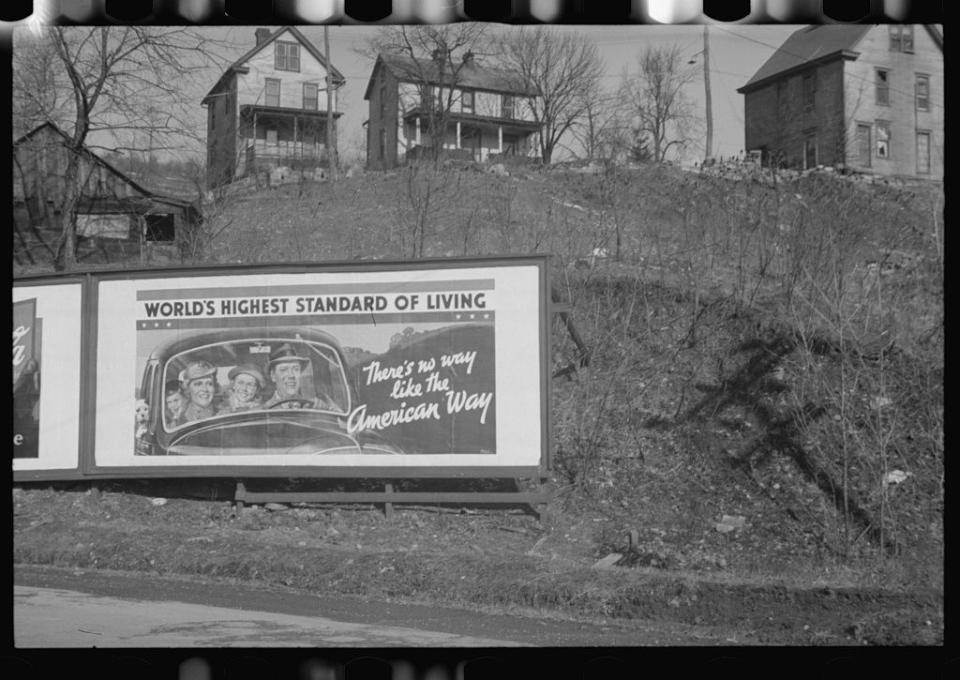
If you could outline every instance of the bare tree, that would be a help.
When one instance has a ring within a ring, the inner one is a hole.
[[[358,51],[368,57],[401,58],[392,60],[391,67],[398,71],[401,82],[410,86],[400,88],[399,103],[401,120],[413,112],[425,124],[430,143],[421,145],[426,163],[412,162],[404,169],[404,182],[398,196],[396,223],[400,230],[400,249],[413,258],[423,257],[432,224],[456,198],[454,178],[439,165],[448,128],[453,121],[453,112],[461,97],[460,87],[473,59],[480,55],[486,28],[482,23],[385,27]],[[410,153],[416,144],[407,139],[407,160],[414,160]]]
[[[433,143],[426,147],[430,158],[437,162],[443,149],[443,141],[454,107],[459,101],[460,93],[457,85],[462,82],[463,70],[470,67],[471,59],[481,55],[486,29],[484,24],[465,22],[466,23],[411,26],[386,26],[358,51],[366,56],[374,58],[381,54],[404,57],[401,80],[414,83],[418,86],[417,96],[400,96],[401,116],[417,109],[425,122]]]
[[[220,61],[215,42],[185,27],[101,26],[97,27],[52,27],[33,39],[27,31],[17,32],[18,44],[14,52],[15,88],[14,100],[30,103],[34,122],[51,121],[63,128],[69,139],[66,165],[62,169],[64,184],[63,195],[55,197],[60,233],[54,264],[58,270],[69,270],[76,266],[77,214],[84,188],[81,158],[91,133],[105,131],[113,139],[115,149],[134,150],[138,136],[149,138],[152,151],[179,149],[201,142],[204,127],[193,120],[195,102],[189,98],[187,85],[191,76]],[[31,53],[56,56],[45,63],[44,73],[28,67]],[[32,93],[28,91],[40,75],[42,89]]]
[[[648,144],[654,162],[663,162],[670,148],[676,146],[683,147],[690,138],[698,119],[693,112],[692,104],[684,89],[695,78],[695,72],[687,67],[678,45],[663,48],[646,47],[638,56],[636,72],[625,72],[620,91],[621,105],[632,126],[635,136]]]
[[[535,27],[524,27],[504,35],[498,42],[503,67],[514,72],[522,88],[532,93],[526,100],[534,119],[540,125],[538,132],[542,159],[545,164],[550,163],[555,149],[564,135],[583,121],[597,93],[597,84],[603,72],[603,64],[596,46],[579,35],[560,32],[554,29]]]
[[[68,88],[59,69],[59,57],[52,43],[46,41],[27,40],[18,42],[13,58],[14,62],[11,107],[13,136],[18,138],[44,122],[51,122],[61,127],[69,114],[69,102],[65,101],[64,93]],[[21,31],[17,31],[16,36],[22,35]]]
[[[589,161],[612,161],[627,153],[631,143],[629,124],[618,111],[615,94],[606,93],[597,88],[597,94],[588,98],[581,123],[571,128],[571,134],[579,148],[579,155]]]

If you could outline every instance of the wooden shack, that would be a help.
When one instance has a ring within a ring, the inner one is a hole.
[[[196,205],[189,200],[157,194],[145,188],[85,147],[80,153],[80,176],[82,187],[77,219],[77,258],[82,264],[144,262],[176,258],[201,218]],[[14,261],[20,264],[43,264],[53,261],[61,235],[59,216],[65,185],[65,170],[71,153],[69,136],[51,123],[44,123],[14,142],[13,177],[14,231]]]

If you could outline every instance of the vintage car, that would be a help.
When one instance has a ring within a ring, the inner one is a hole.
[[[146,421],[135,438],[136,455],[263,455],[286,454],[403,454],[401,449],[376,432],[347,433],[346,420],[356,400],[348,380],[343,350],[330,334],[309,327],[271,327],[267,328],[243,328],[182,334],[157,346],[146,361],[138,395],[147,405]],[[215,394],[212,412],[193,420],[182,421],[182,409],[176,413],[167,407],[167,386],[177,386],[188,367],[199,363],[215,367]],[[286,344],[302,359],[299,398],[270,403],[276,386],[270,382],[269,361],[271,354]],[[232,412],[224,406],[228,403],[231,370],[243,365],[256,367],[263,379],[256,406]]]

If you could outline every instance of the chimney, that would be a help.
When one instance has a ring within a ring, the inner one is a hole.
[[[271,30],[267,28],[257,28],[255,32],[256,45],[259,46],[268,39],[271,33]]]
[[[470,66],[474,64],[474,53],[471,51],[467,51],[463,56],[463,66]]]
[[[432,51],[432,59],[437,62],[442,62],[446,60],[447,54],[446,49],[442,47],[438,47]]]

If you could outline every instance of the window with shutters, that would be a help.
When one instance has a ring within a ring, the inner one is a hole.
[[[803,92],[804,106],[807,110],[813,108],[815,104],[816,84],[816,70],[803,75]]]
[[[265,80],[265,105],[267,106],[280,107],[280,88],[281,82],[279,79],[267,78]]]
[[[303,108],[307,110],[318,110],[318,85],[314,83],[304,83],[303,88]]]
[[[890,79],[890,70],[879,68],[875,70],[875,81],[876,103],[878,105],[889,106],[890,101],[889,97],[890,87],[889,83]]]
[[[930,133],[926,131],[917,132],[916,143],[917,147],[916,151],[917,155],[917,170],[918,174],[930,174]]]
[[[293,42],[275,41],[275,68],[278,70],[300,72],[300,44]]]
[[[921,111],[929,111],[930,107],[930,80],[928,75],[922,74],[917,74],[915,87],[916,91],[916,108]]]
[[[501,118],[512,119],[515,117],[515,106],[514,97],[511,95],[502,95]]]
[[[891,156],[890,141],[890,122],[877,120],[876,123],[876,157],[888,160]]]
[[[857,160],[858,164],[864,167],[870,167],[872,158],[871,131],[872,125],[858,122],[856,135],[857,153]]]
[[[815,134],[808,134],[804,141],[803,155],[804,169],[810,169],[814,168],[818,165],[817,142]]]
[[[465,90],[461,94],[461,112],[473,114],[475,110],[475,96],[473,91]]]

